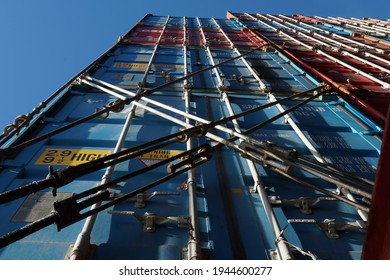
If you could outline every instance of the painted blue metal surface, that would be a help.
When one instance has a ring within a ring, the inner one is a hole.
[[[281,257],[276,252],[275,237],[264,202],[254,188],[253,172],[258,173],[263,183],[279,224],[295,259],[307,258],[295,248],[313,252],[319,259],[359,259],[365,233],[355,229],[339,231],[340,239],[332,239],[316,224],[303,222],[310,219],[320,222],[333,218],[340,222],[354,222],[361,219],[355,208],[338,200],[325,200],[313,206],[311,216],[290,204],[277,202],[306,197],[313,200],[325,195],[257,163],[252,171],[238,146],[238,141],[214,150],[206,163],[194,168],[198,240],[202,259],[269,259]],[[205,71],[188,79],[189,86],[185,88],[182,81],[154,92],[149,98],[183,112],[187,111],[207,122],[226,118],[231,114],[221,95],[226,92],[235,114],[268,104],[270,95],[280,98],[317,87],[319,83],[277,50],[267,49],[254,51],[248,55],[217,67],[216,71]],[[86,257],[93,259],[186,259],[193,227],[189,220],[191,208],[188,175],[183,173],[149,190],[168,195],[156,195],[142,208],[136,208],[135,199],[122,202],[99,213],[90,235],[91,248]],[[346,106],[335,92],[330,92],[330,96],[316,99],[292,111],[289,116],[327,164],[373,181],[381,144],[380,138],[371,133],[377,129],[374,124]],[[0,193],[46,178],[49,165],[56,170],[89,159],[90,163],[102,153],[111,154],[114,150],[132,105],[126,105],[121,111],[111,112],[104,118],[94,118],[25,148],[0,162]],[[141,92],[174,80],[213,65],[206,49],[198,46],[136,45],[130,41],[119,42],[109,55],[97,62],[85,75],[134,92]],[[111,88],[110,94],[82,82],[83,77],[66,91],[63,98],[51,106],[35,125],[16,138],[10,146],[55,130],[100,110],[117,99],[112,93],[126,95]],[[0,249],[0,259],[67,259],[85,222],[81,220],[56,232],[55,224]],[[175,123],[138,106],[134,111],[134,115],[123,143],[124,149],[138,146],[182,130],[185,115],[141,99],[140,103],[174,118]],[[294,150],[300,154],[313,158],[313,151],[294,127],[281,117],[246,136],[258,141],[271,141],[286,150]],[[176,142],[164,148],[163,152],[137,157],[116,165],[111,180],[136,171],[140,171],[174,153],[188,150],[185,143]],[[122,182],[109,189],[112,197],[123,195],[149,184],[167,175],[167,166],[162,166]],[[0,204],[0,236],[32,222],[13,219],[20,209],[26,209],[26,197]],[[105,169],[82,176],[57,190],[61,195],[77,194],[101,184]],[[237,118],[242,132],[279,114],[281,109],[272,106]],[[202,28],[215,31],[216,38],[224,38],[218,26],[229,34],[240,29],[237,21],[200,18]],[[232,135],[235,125],[229,121],[225,126],[230,132],[208,127],[208,134],[193,138],[194,147],[207,143],[214,146],[217,138],[229,139]],[[293,175],[327,191],[337,188],[333,183],[293,167]],[[238,55],[232,48],[222,46],[209,48],[214,62],[219,63]],[[148,15],[142,20],[142,27],[156,27],[156,32],[161,32],[168,17]],[[152,213],[163,219],[168,217],[183,218],[186,223],[147,224],[147,217]],[[167,28],[183,29],[184,17],[169,17]],[[280,104],[286,110],[307,98],[302,96]],[[188,28],[199,28],[196,18],[185,18]],[[248,26],[269,30],[258,22],[248,22]],[[116,214],[109,211],[134,211],[133,216]],[[185,103],[185,94],[190,94],[189,108]],[[148,232],[147,225],[155,228],[155,232]],[[219,79],[223,80],[225,88],[219,87]],[[266,84],[266,89],[260,89],[260,83]],[[144,223],[136,218],[143,217]]]
[[[339,26],[335,26],[331,24],[327,23],[322,23],[324,24],[315,25],[322,29],[341,35],[352,35],[353,33],[353,31],[349,30]]]

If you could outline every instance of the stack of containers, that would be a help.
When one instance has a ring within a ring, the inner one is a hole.
[[[320,80],[330,83],[337,88],[342,96],[349,101],[364,114],[382,126],[384,125],[389,103],[390,84],[389,55],[390,48],[389,37],[390,28],[386,25],[381,25],[369,19],[360,20],[356,19],[312,17],[297,15],[290,16],[262,14],[246,14],[234,13],[228,13],[228,18],[235,18],[241,23],[255,30],[256,34],[260,37],[271,42],[280,48],[303,68]]]
[[[31,121],[29,126],[2,136],[0,207],[0,234],[4,235],[50,214],[54,202],[69,199],[77,206],[82,202],[71,200],[78,194],[130,174],[134,175],[111,186],[90,192],[97,202],[91,207],[96,209],[144,187],[148,189],[84,219],[88,209],[76,210],[66,217],[56,208],[60,219],[55,222],[61,231],[57,232],[54,226],[46,227],[0,249],[0,259],[303,259],[311,258],[332,259],[357,259],[361,256],[370,197],[381,145],[380,133],[385,109],[376,107],[380,97],[355,95],[357,89],[387,95],[387,82],[378,77],[383,71],[378,67],[353,58],[352,49],[346,53],[333,51],[334,41],[356,47],[362,37],[352,44],[343,39],[334,39],[311,18],[229,13],[227,19],[146,15],[110,49],[73,79]],[[202,128],[200,132],[179,136],[171,143],[133,157],[129,160],[79,176],[61,186],[55,184],[56,198],[48,188],[6,201],[1,195],[25,185],[46,178],[48,166],[52,179],[54,171],[71,166],[76,169],[86,162],[93,166],[98,160],[122,150],[150,145],[158,139],[196,126]],[[96,112],[101,112],[116,104],[116,108],[72,127],[47,135]],[[337,61],[346,61],[369,76],[365,76]],[[370,110],[362,114],[345,100]],[[334,27],[340,36],[344,38],[347,31]],[[37,137],[43,138],[31,145],[24,143]],[[108,197],[98,199],[101,192],[109,193]],[[371,41],[372,48],[385,48]],[[355,189],[354,181],[365,190]],[[385,53],[376,56],[386,60]],[[231,117],[249,110],[247,114]],[[326,81],[331,87],[320,84]],[[62,221],[69,218],[69,225]]]

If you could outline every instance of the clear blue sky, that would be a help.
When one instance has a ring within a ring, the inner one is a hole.
[[[180,0],[76,0],[0,0],[0,7],[0,131],[18,115],[28,113],[42,101],[112,45],[120,35],[124,34],[146,14],[151,13],[156,15],[189,16],[224,18],[227,10],[238,12],[282,14],[289,15],[296,13],[308,15],[355,17],[361,17],[390,18],[390,0],[369,1],[365,0],[326,0],[321,1],[287,0],[196,0],[189,1]]]

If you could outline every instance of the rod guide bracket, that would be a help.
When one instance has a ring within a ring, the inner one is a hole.
[[[337,221],[334,219],[326,219],[322,221],[318,221],[313,219],[289,219],[288,222],[289,223],[314,224],[318,226],[330,239],[336,240],[340,238],[340,236],[339,232],[341,231],[345,231],[349,229],[357,229],[360,231],[365,231],[366,227],[366,223],[363,221],[359,220],[352,222],[346,221],[348,222],[341,222]]]
[[[107,212],[110,214],[116,214],[128,216],[133,217],[137,220],[143,224],[143,230],[148,233],[152,233],[156,231],[156,225],[161,225],[166,224],[171,225],[175,225],[180,228],[185,228],[190,229],[190,218],[181,216],[175,217],[165,217],[159,216],[153,213],[149,213],[147,212],[143,215],[138,214],[133,211],[123,211],[111,210]]]
[[[336,201],[336,199],[331,197],[319,197],[314,199],[310,199],[306,197],[300,197],[296,199],[283,199],[278,196],[270,196],[269,199],[272,205],[275,206],[289,205],[298,208],[303,214],[308,215],[312,214],[313,210],[312,208],[320,202],[323,201]]]
[[[180,195],[180,192],[163,192],[154,191],[154,192],[149,194],[147,193],[140,193],[130,198],[129,201],[134,201],[134,207],[138,208],[139,209],[144,208],[147,206],[147,202],[151,200],[153,198],[159,196],[167,196]],[[119,198],[123,195],[122,194],[116,193],[111,193],[110,195],[110,199],[114,199]]]

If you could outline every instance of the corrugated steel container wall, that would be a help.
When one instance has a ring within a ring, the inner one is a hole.
[[[376,41],[356,35],[353,31],[321,22],[322,18],[311,18],[297,15],[293,17],[262,15],[258,14],[254,15],[246,14],[246,20],[237,19],[244,25],[256,30],[260,37],[265,38],[279,46],[308,71],[321,80],[334,82],[335,86],[342,87],[347,99],[360,109],[365,114],[383,126],[389,103],[389,83],[388,76],[390,72],[388,61],[389,61],[388,46],[386,42]],[[338,31],[330,30],[329,25]],[[231,14],[234,18],[238,14]]]
[[[329,231],[321,226],[331,226],[333,220],[344,225],[362,219],[354,207],[339,200],[324,198],[326,192],[338,189],[337,185],[298,168],[293,168],[283,161],[277,166],[286,171],[274,170],[272,163],[255,164],[253,169],[244,156],[239,141],[235,141],[214,151],[207,162],[193,169],[194,176],[191,180],[185,172],[147,191],[158,193],[142,208],[138,208],[133,200],[127,200],[99,213],[91,234],[90,243],[94,245],[85,258],[100,259],[187,259],[186,253],[194,241],[198,241],[201,249],[194,258],[223,259],[269,259],[282,256],[277,253],[275,241],[283,235],[289,243],[292,258],[306,259],[296,248],[311,252],[321,259],[359,259],[365,234],[354,227],[347,230],[337,228],[338,239],[330,238]],[[320,82],[276,48],[255,49],[265,42],[252,32],[253,26],[277,37],[280,35],[265,26],[251,21],[244,29],[241,22],[233,20],[155,16],[147,14],[107,55],[100,59],[49,108],[40,115],[33,125],[7,145],[11,147],[28,139],[42,135],[80,119],[115,102],[118,94],[125,95],[124,91],[114,90],[111,85],[119,86],[134,94],[174,81],[185,75],[217,64],[252,49],[252,53],[187,79],[187,86],[181,81],[159,89],[149,96],[149,100],[141,99],[135,107],[131,124],[124,141],[124,148],[135,147],[181,130],[185,121],[184,112],[188,111],[205,122],[220,120],[235,114],[266,105],[274,98],[278,99],[318,87]],[[225,141],[240,130],[244,131],[278,116],[275,120],[250,133],[252,143],[263,140],[272,149],[279,147],[288,151],[286,161],[294,160],[291,155],[320,156],[325,163],[369,180],[374,180],[381,142],[372,132],[376,130],[375,124],[358,113],[334,92],[300,105],[307,96],[283,102],[279,107],[272,106],[238,118],[236,123],[228,122],[224,129],[209,127],[206,133],[192,139],[194,147],[204,144],[215,145],[218,139]],[[132,107],[128,104],[121,110],[111,112],[103,118],[94,118],[68,130],[51,136],[8,157],[1,162],[0,179],[2,192],[45,178],[51,165],[55,170],[95,160],[113,152]],[[57,231],[54,225],[41,230],[0,250],[0,259],[67,259],[84,224],[83,220]],[[53,199],[49,191],[45,190],[1,205],[0,236],[38,219],[51,211]],[[176,142],[168,146],[119,164],[115,168],[112,179],[141,170],[188,149],[185,143]],[[165,165],[119,183],[110,189],[111,197],[120,196],[147,185],[169,174]],[[101,170],[85,175],[58,189],[58,198],[62,199],[92,188],[101,183],[105,170]],[[195,182],[197,224],[191,223],[191,194],[187,187]],[[272,210],[282,232],[276,233],[269,220],[268,203],[272,203]],[[88,76],[110,84],[99,88],[85,82]],[[283,110],[296,107],[288,116],[279,115]],[[365,205],[362,195],[353,194],[357,201]],[[106,210],[114,210],[126,215],[109,214]],[[185,95],[190,94],[189,107],[186,107]],[[192,236],[195,225],[198,232],[197,240]],[[268,197],[258,195],[262,187]],[[262,184],[258,183],[254,174],[258,174]],[[301,205],[310,203],[309,210]]]

